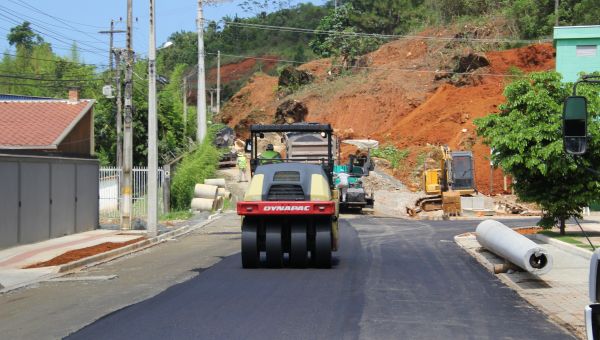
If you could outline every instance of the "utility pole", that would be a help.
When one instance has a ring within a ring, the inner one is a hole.
[[[110,26],[110,30],[106,31],[100,31],[97,33],[104,34],[109,34],[109,66],[111,75],[114,75],[114,68],[113,57],[116,62],[117,70],[117,74],[115,78],[117,94],[117,112],[116,116],[117,142],[117,166],[119,169],[122,165],[122,155],[121,134],[122,128],[121,124],[122,120],[122,99],[121,94],[120,71],[120,51],[116,51],[114,48],[114,34],[119,33],[126,33],[126,30],[114,30],[114,20],[111,20]]]
[[[489,195],[491,196],[493,192],[493,174],[494,176],[493,169],[493,160],[492,162],[493,149],[490,149],[490,190]]]
[[[559,0],[555,0],[555,26],[559,26]]]
[[[205,136],[207,127],[206,126],[207,121],[206,116],[206,104],[205,81],[205,66],[204,61],[205,53],[204,49],[203,32],[204,21],[203,14],[203,0],[198,0],[197,21],[198,47],[198,53],[197,96],[197,142],[201,143]]]
[[[132,12],[132,0],[127,0],[127,16],[126,61],[125,84],[125,105],[123,153],[122,185],[121,187],[122,199],[121,222],[121,228],[126,230],[131,229],[132,225],[132,166],[133,160],[132,139],[133,102],[132,98],[133,94],[133,85],[132,81],[133,71],[132,28],[133,19]]]
[[[217,56],[217,80],[216,99],[216,113],[219,114],[220,112],[220,74],[220,51],[218,51]]]
[[[155,0],[150,0],[150,10],[149,14],[150,20],[148,62],[148,77],[149,81],[148,94],[148,190],[147,211],[148,215],[147,220],[147,231],[149,236],[153,237],[157,235],[158,210],[158,185],[157,181],[158,171],[157,130],[157,110],[156,106],[157,102],[156,95],[156,50],[155,27]]]
[[[120,49],[114,49],[113,52],[115,54],[116,68],[115,84],[117,94],[116,97],[117,112],[116,117],[116,130],[117,140],[116,151],[117,155],[116,158],[117,168],[121,168],[123,163],[122,148],[122,101],[121,66],[121,56],[124,50]]]
[[[113,70],[113,44],[114,38],[113,40],[113,35],[117,33],[126,33],[126,31],[124,30],[115,30],[114,27],[114,20],[111,20],[110,29],[111,30],[105,31],[100,31],[97,33],[104,34],[108,34],[110,35],[109,42],[109,66],[112,73]]]
[[[187,136],[187,115],[188,111],[187,104],[187,77],[185,74],[183,77],[183,91],[182,89],[183,95],[183,113],[184,133],[184,137]]]

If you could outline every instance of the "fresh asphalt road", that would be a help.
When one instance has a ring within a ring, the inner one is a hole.
[[[573,337],[553,324],[541,313],[526,303],[468,255],[453,242],[453,236],[475,228],[477,221],[418,221],[361,216],[342,220],[340,250],[335,255],[335,267],[329,270],[309,269],[242,269],[239,254],[228,257],[191,280],[173,286],[156,296],[108,315],[71,335],[71,339],[163,339],[186,338],[233,339],[477,339],[485,338],[540,339],[564,339]],[[512,220],[505,222],[512,226],[532,224],[532,220],[520,221]]]

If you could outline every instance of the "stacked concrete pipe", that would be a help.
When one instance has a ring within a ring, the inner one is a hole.
[[[497,255],[507,260],[513,264],[533,274],[540,275],[546,274],[552,269],[553,259],[546,249],[501,223],[494,220],[485,220],[478,225],[476,229],[476,236],[477,240],[484,248]]]
[[[225,188],[226,184],[226,182],[224,178],[212,178],[210,179],[205,179],[203,184],[212,185],[222,188]]]
[[[218,204],[217,195],[218,187],[214,185],[202,184],[196,184],[194,191],[194,197],[191,203],[191,209],[199,211],[212,211],[216,209]]]

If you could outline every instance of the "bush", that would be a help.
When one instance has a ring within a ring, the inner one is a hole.
[[[171,204],[174,210],[182,210],[189,209],[194,192],[194,187],[196,183],[203,183],[204,179],[213,177],[217,169],[219,160],[221,153],[213,144],[213,140],[217,129],[213,126],[210,127],[206,137],[200,146],[194,151],[183,158],[173,176],[171,186]]]
[[[393,169],[397,169],[400,165],[400,162],[407,158],[409,154],[409,150],[398,149],[395,145],[388,144],[376,149],[371,150],[371,156],[385,159],[389,161]]]

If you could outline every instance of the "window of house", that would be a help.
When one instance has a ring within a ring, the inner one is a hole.
[[[576,48],[576,56],[581,57],[595,57],[597,54],[597,45],[577,45]]]

